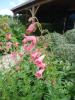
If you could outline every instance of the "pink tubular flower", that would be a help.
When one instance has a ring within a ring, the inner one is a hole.
[[[36,58],[35,63],[37,65],[41,64],[45,56],[46,55],[44,55],[40,56],[37,60]]]
[[[26,42],[27,42],[31,41],[35,46],[36,42],[36,37],[34,36],[25,36],[26,40]]]
[[[27,48],[27,51],[32,51],[32,50],[35,46],[35,45],[31,43]]]
[[[38,58],[41,54],[40,52],[36,51],[35,51],[30,54],[32,55],[30,55],[32,60],[34,60]]]
[[[42,78],[42,75],[45,69],[41,69],[35,73],[35,75],[38,79]]]
[[[25,51],[31,51],[34,47],[34,45],[32,44],[28,45],[30,46],[24,45],[23,48]]]
[[[7,42],[6,44],[6,48],[9,49],[11,48],[12,44],[11,42]]]
[[[36,43],[36,37],[34,36],[25,36],[25,38],[23,42],[25,43],[23,47],[24,50],[29,51],[30,51],[35,47]],[[32,43],[27,46],[26,44],[27,42],[31,42]]]
[[[32,22],[34,23],[31,23],[27,29],[27,33],[29,33],[29,34],[36,31],[36,22]]]
[[[42,62],[41,64],[37,64],[37,67],[43,69],[45,69],[46,65],[46,64]]]
[[[6,40],[10,40],[11,39],[11,35],[12,34],[8,33],[6,35]]]

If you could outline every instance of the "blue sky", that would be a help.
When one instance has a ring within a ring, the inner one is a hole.
[[[11,15],[12,15],[12,11],[11,13],[10,9],[24,2],[29,1],[27,0],[0,0],[0,15],[6,15],[4,14]]]
[[[8,2],[6,2],[10,0],[1,0],[0,5],[0,9],[3,9],[8,7]]]

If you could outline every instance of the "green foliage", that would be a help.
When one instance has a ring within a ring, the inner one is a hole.
[[[2,16],[4,17],[0,17],[0,34],[2,31],[6,33],[11,32],[11,30],[8,22],[12,19],[7,16]]]
[[[18,41],[19,42],[21,42],[22,38],[22,36],[25,32],[25,25],[23,25],[18,21],[17,20],[12,18],[12,17],[7,16],[3,16],[3,18],[1,15],[0,20],[0,41],[3,40],[3,35],[5,35],[7,33],[12,33],[14,36]]]
[[[75,44],[75,29],[67,31],[64,35],[67,39],[70,44]]]
[[[20,70],[17,71],[16,68],[16,66],[9,71],[5,73],[6,72],[0,72],[0,100],[11,100],[9,99],[14,100],[71,100],[71,97],[75,98],[74,97],[74,91],[75,93],[74,86],[75,88],[73,81],[75,80],[69,78],[69,75],[73,75],[72,74],[68,72],[71,70],[71,66],[69,62],[64,62],[66,63],[62,62],[64,61],[54,60],[56,58],[51,58],[51,60],[49,56],[48,55],[45,59],[47,64],[47,68],[43,76],[43,79],[36,79],[36,77],[34,76],[36,68],[36,67],[33,63],[29,63],[29,59],[31,59],[27,56],[25,56],[23,60],[20,64]]]
[[[37,79],[35,76],[35,72],[39,69],[31,62],[30,61],[30,57],[27,55],[25,55],[19,66],[15,66],[9,70],[8,71],[4,70],[1,70],[0,73],[0,100],[75,100],[75,56],[74,31],[72,31],[74,30],[66,32],[64,35],[60,35],[60,34],[55,32],[53,33],[48,33],[47,35],[40,37],[38,37],[39,43],[38,41],[37,45],[39,49],[43,49],[42,54],[44,51],[45,55],[46,53],[45,62],[47,66],[42,79]],[[22,37],[23,34],[25,30],[23,25],[15,20],[14,19],[14,23],[12,19],[12,21],[7,22],[10,29],[10,31],[7,31],[12,33],[12,37],[11,42],[17,42],[17,41],[21,43]],[[1,27],[0,32],[0,41],[2,42],[6,42],[5,37],[6,31],[4,31]],[[14,48],[12,48],[12,50],[17,50]],[[70,34],[70,32],[73,32],[73,34]],[[19,69],[16,68],[19,67]],[[73,41],[72,39],[73,37]]]
[[[60,46],[56,47],[54,51],[57,56],[58,54],[58,57],[63,58],[65,60],[67,60],[71,63],[75,63],[75,45],[73,44],[67,44],[63,45],[61,44]]]
[[[75,49],[75,44],[73,43],[74,44],[70,43],[70,40],[72,40],[72,37],[70,36],[68,40],[67,37],[68,35],[66,36],[64,35],[68,33],[66,33],[63,35],[62,35],[58,33],[50,33],[46,35],[45,37],[47,42],[48,42],[48,46],[47,50],[50,51],[48,50],[52,50],[55,55],[59,58],[60,56],[60,59],[67,60],[71,63],[75,63],[75,51],[74,53]],[[69,34],[71,33],[69,32],[68,32]],[[50,40],[50,38],[51,38],[51,39]],[[71,39],[70,39],[70,38],[71,38]]]
[[[19,43],[20,42],[22,41],[22,36],[25,32],[25,26],[21,24],[21,23],[16,20],[13,21],[9,24],[12,32],[17,39]]]
[[[61,84],[61,87],[65,90],[60,89],[61,90],[59,94],[59,91],[57,91],[58,95],[62,94],[63,98],[59,99],[59,96],[58,96],[54,94],[55,98],[54,98],[52,94],[52,99],[50,100],[56,100],[54,99],[59,100],[74,100],[75,98],[75,94],[74,96],[75,92],[75,85],[74,87],[75,81],[75,50],[74,37],[74,33],[71,34],[70,32],[74,32],[74,30],[71,30],[67,32],[63,35],[58,34],[60,33],[50,33],[45,36],[45,39],[48,45],[47,49],[49,53],[47,54],[50,55],[52,58],[54,55],[54,59],[56,58],[58,63],[61,63],[59,62],[60,60],[64,62],[64,65],[65,63],[68,64],[63,66],[65,66],[65,69],[63,70],[61,69],[60,69],[62,73],[66,70],[66,73],[60,77],[64,77],[62,79],[62,81],[58,81],[58,88],[60,87],[59,82],[61,82],[65,80],[64,85],[62,82],[63,86],[63,88]],[[70,95],[71,93],[71,98],[66,94],[66,98],[61,92],[65,91],[64,90],[66,91],[67,94],[69,92]],[[60,64],[54,66],[57,66],[58,69]],[[53,93],[55,93],[56,90],[55,89]],[[73,36],[73,40],[72,42],[72,38]],[[52,57],[51,55],[52,52]],[[66,90],[65,88],[66,85]],[[58,79],[57,77],[56,79]],[[72,94],[73,92],[73,96]],[[52,73],[52,70],[51,71]],[[55,87],[56,89],[56,86]]]

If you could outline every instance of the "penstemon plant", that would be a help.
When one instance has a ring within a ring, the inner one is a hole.
[[[36,51],[38,50],[32,50],[35,49],[37,42],[37,38],[34,36],[28,36],[29,33],[30,34],[33,32],[35,32],[37,27],[36,28],[36,23],[37,22],[33,21],[34,18],[32,18],[32,23],[30,24],[26,31],[26,33],[27,35],[24,35],[24,39],[22,40],[23,46],[22,45],[23,52],[21,53],[22,52],[18,52],[17,48],[19,47],[19,43],[17,42],[13,42],[11,41],[12,37],[13,36],[9,33],[8,32],[5,36],[6,42],[4,48],[4,53],[6,54],[10,53],[11,60],[12,58],[15,62],[16,65],[17,63],[17,62],[21,63],[20,62],[23,58],[21,57],[24,57],[25,52],[27,52],[31,58],[33,63],[37,66],[38,70],[35,74],[35,75],[38,79],[42,78],[42,75],[45,70],[46,66],[46,65],[43,61],[43,60],[45,56],[46,55],[42,55],[41,52]],[[19,62],[17,59],[17,55],[19,59]],[[8,56],[7,59],[9,59]],[[2,47],[2,42],[1,45]],[[38,28],[40,29],[42,28]],[[39,30],[41,31],[43,30]],[[30,41],[30,45],[29,43]],[[12,50],[13,48],[13,52]],[[16,51],[17,49],[17,53]]]
[[[26,30],[26,34],[24,34],[22,38],[22,42],[20,44],[14,37],[13,39],[13,34],[8,33],[5,35],[3,36],[5,37],[4,40],[0,41],[0,53],[2,53],[2,56],[0,60],[0,64],[0,68],[3,68],[3,70],[0,70],[0,100],[74,100],[75,98],[75,90],[74,79],[70,77],[74,76],[74,72],[72,73],[70,73],[71,68],[71,64],[67,61],[64,60],[64,61],[59,58],[56,58],[52,50],[52,45],[51,43],[50,46],[49,53],[46,49],[48,48],[47,44],[48,46],[51,40],[52,44],[54,42],[51,39],[50,33],[47,31],[49,30],[43,30],[42,26],[37,19],[38,18],[34,18],[37,20],[36,22],[33,17],[28,20],[33,22],[28,26],[28,27]],[[36,31],[37,27],[38,27],[41,33],[41,38],[39,37],[38,39],[37,37],[32,35],[32,33]],[[43,32],[48,32],[49,34],[45,39],[44,35],[43,37]],[[48,38],[50,39],[47,39],[47,43],[46,40],[46,38]],[[2,61],[3,58],[4,64]],[[6,66],[8,65],[9,67]],[[38,41],[39,39],[39,43]]]

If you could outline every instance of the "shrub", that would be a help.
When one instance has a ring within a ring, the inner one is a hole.
[[[75,58],[74,60],[75,56],[75,51],[74,53],[75,49],[75,44],[72,44],[68,43],[69,41],[65,36],[58,33],[50,33],[46,35],[45,38],[48,44],[48,49],[47,47],[48,52],[49,50],[53,50],[52,51],[56,56],[61,58],[62,59],[68,60],[72,63],[75,63]]]
[[[65,33],[64,34],[64,35],[68,41],[68,43],[73,44],[75,44],[75,29],[71,30],[70,30]]]
[[[9,23],[9,19],[12,19],[7,16],[2,16],[4,17],[0,17],[0,33],[1,31],[1,30],[6,33],[8,32],[12,32],[11,31],[8,21]]]
[[[68,44],[62,45],[62,43],[59,47],[58,45],[54,50],[55,55],[56,55],[61,58],[63,58],[63,60],[67,60],[71,63],[75,63],[75,45],[73,44]]]

